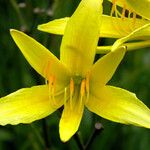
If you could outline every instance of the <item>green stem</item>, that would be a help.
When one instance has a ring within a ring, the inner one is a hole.
[[[80,150],[90,150],[91,145],[96,137],[100,134],[103,130],[104,129],[102,124],[98,122],[94,124],[96,125],[95,126],[93,131],[88,140],[86,144],[84,144],[79,134],[77,132],[74,136],[74,138]]]
[[[135,42],[131,43],[126,43],[121,46],[126,46],[127,47],[127,51],[131,51],[136,50],[141,48],[150,47],[150,40],[146,40],[146,41]],[[99,54],[105,54],[111,51],[112,46],[98,46],[96,50],[96,53]]]
[[[90,150],[91,145],[96,137],[100,134],[103,130],[104,129],[102,124],[98,122],[96,124],[95,122],[95,127],[92,134],[91,135],[88,140],[85,146],[84,145],[84,150]]]
[[[81,139],[79,133],[78,135],[78,131],[74,136],[74,138],[80,150],[84,150],[84,145],[82,140]]]

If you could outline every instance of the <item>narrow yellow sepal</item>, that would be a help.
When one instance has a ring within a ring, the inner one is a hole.
[[[69,17],[64,17],[66,18],[57,19],[50,21],[49,22],[44,24],[38,25],[38,30],[45,32],[51,33],[54,34],[63,35],[68,21],[69,19]]]

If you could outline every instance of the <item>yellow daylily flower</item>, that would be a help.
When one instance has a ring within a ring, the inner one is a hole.
[[[78,129],[83,113],[85,106],[93,112],[107,119],[117,122],[127,124],[131,124],[148,128],[150,128],[150,109],[142,103],[133,93],[123,89],[106,85],[113,75],[124,55],[126,50],[124,47],[121,47],[112,52],[111,52],[104,56],[95,63],[94,64],[94,59],[99,36],[99,31],[102,19],[102,0],[82,0],[78,7],[68,22],[65,30],[60,49],[60,61],[49,51],[43,46],[32,38],[22,32],[12,29],[10,32],[15,42],[27,60],[36,71],[45,78],[49,82],[45,85],[42,85],[21,89],[7,96],[0,98],[0,124],[3,125],[10,124],[14,125],[20,123],[29,123],[45,117],[49,115],[59,108],[64,105],[64,109],[59,124],[59,131],[61,140],[65,142],[69,140],[75,133]]]
[[[149,14],[150,6],[150,1],[148,0],[142,0],[144,1],[138,0],[137,1],[131,0],[108,0],[113,3],[111,14],[112,17],[113,13],[114,13],[116,17],[120,17],[121,20],[122,18],[122,22],[127,21],[125,20],[132,19],[134,22],[134,26],[136,21],[137,22],[136,14],[142,17],[143,18],[139,20],[143,20],[145,23],[142,25],[136,28],[134,28],[134,30],[126,35],[124,33],[124,36],[117,40],[116,41],[112,46],[101,46],[97,47],[97,53],[107,53],[116,49],[120,46],[123,45],[129,50],[133,50],[142,48],[146,47],[150,47],[150,12]],[[123,7],[122,8],[122,13],[121,13],[117,10],[117,6]],[[125,18],[125,13],[127,10],[129,14],[128,19],[126,16]],[[123,29],[119,24],[115,27],[118,27],[118,30]],[[133,42],[134,40],[137,42],[127,43],[127,42],[132,40]],[[127,22],[128,26],[129,26],[133,25],[128,23]],[[133,15],[132,18],[130,17],[131,13]],[[127,29],[123,30],[126,31],[127,31]],[[137,41],[137,40],[141,40],[142,41]]]
[[[136,19],[136,15],[139,15],[142,19],[140,20],[145,20],[148,22],[142,26],[135,29],[127,35],[117,40],[113,45],[111,49],[112,51],[116,49],[118,47],[124,44],[125,42],[133,40],[139,40],[137,39],[143,40],[133,43],[126,43],[127,48],[130,50],[129,48],[134,49],[138,49],[139,47],[143,48],[144,47],[150,47],[150,16],[149,12],[150,8],[150,1],[148,0],[142,0],[144,1],[139,0],[135,1],[136,0],[108,0],[111,1],[113,4],[111,14],[112,16],[115,11],[115,16],[123,18],[122,19],[122,20],[126,19],[125,14],[127,10],[128,14],[128,18],[130,18],[131,13],[135,24]],[[120,15],[120,13],[117,9],[117,5],[121,7],[122,7],[122,12]],[[99,47],[99,52],[100,50],[101,49],[106,48],[107,50],[107,47]],[[130,25],[129,23],[128,25]],[[108,47],[109,49],[109,46]]]

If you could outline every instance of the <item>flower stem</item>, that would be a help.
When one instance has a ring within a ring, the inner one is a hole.
[[[80,150],[90,150],[90,147],[94,140],[103,130],[104,129],[102,124],[98,122],[94,124],[96,125],[95,126],[93,131],[86,144],[84,145],[83,141],[81,139],[79,134],[77,132],[74,136],[74,138]]]
[[[95,127],[93,131],[86,144],[84,148],[84,150],[90,150],[90,147],[94,140],[103,130],[104,129],[102,124],[98,122],[96,124],[95,122]]]
[[[78,131],[74,136],[74,138],[80,150],[84,150],[84,145],[78,133]]]
[[[127,47],[127,51],[129,51],[136,50],[141,48],[150,47],[150,40],[146,40],[146,41],[135,42],[131,43],[126,43],[121,46],[126,46]],[[96,52],[98,54],[105,54],[111,51],[112,46],[98,46]]]

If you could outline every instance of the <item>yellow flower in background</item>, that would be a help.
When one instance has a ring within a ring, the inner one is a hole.
[[[62,141],[66,142],[73,136],[78,129],[80,124],[85,106],[91,111],[99,115],[104,118],[117,122],[127,124],[131,124],[148,128],[150,128],[150,109],[142,103],[133,93],[123,89],[106,85],[113,75],[124,55],[126,50],[124,47],[118,48],[104,56],[95,63],[94,62],[97,44],[99,39],[100,27],[102,20],[102,0],[82,0],[78,7],[67,23],[61,45],[60,50],[60,60],[55,57],[52,53],[39,43],[32,38],[21,32],[13,29],[10,31],[14,40],[27,60],[35,70],[47,80],[47,84],[21,89],[4,97],[0,98],[0,124],[3,125],[10,124],[15,125],[21,123],[30,123],[36,120],[46,117],[64,105],[64,107],[60,121],[59,126],[60,137]]]
[[[122,19],[122,18],[105,15],[103,13],[102,17],[102,21],[103,19],[101,26],[100,25],[100,30],[99,37],[114,38],[120,38],[127,35],[133,31],[134,30],[150,22],[147,20],[139,19],[137,18],[135,22],[135,24],[133,18],[126,18]],[[56,19],[44,24],[38,26],[38,29],[42,31],[50,33],[59,35],[63,35],[65,30],[65,28],[69,19],[69,17],[65,17],[65,18]]]
[[[148,0],[136,0],[138,1],[132,0],[108,0],[113,3],[111,10],[110,16],[108,15],[102,15],[102,23],[100,27],[100,31],[99,36],[101,39],[102,37],[109,38],[121,38],[116,42],[113,47],[111,46],[101,46],[97,47],[97,53],[106,53],[110,51],[111,49],[113,50],[120,46],[124,44],[125,46],[127,46],[127,50],[132,50],[150,46],[150,12],[149,14],[150,6],[150,1]],[[56,34],[63,35],[68,21],[70,17],[64,17],[66,18],[56,19],[54,20],[44,24],[38,26],[38,29],[45,32]],[[133,41],[129,43],[123,44],[126,42],[128,42],[129,41]],[[139,41],[134,42],[134,40],[141,40]],[[119,11],[118,7],[120,7],[121,11]]]
[[[150,23],[150,12],[149,14],[150,6],[150,1],[148,0],[123,0],[107,0],[111,2],[112,2],[112,6],[110,16],[102,14],[102,23],[99,35],[101,36],[99,37],[117,38],[120,38],[126,36],[133,31],[138,28],[141,27],[146,24]],[[69,19],[69,17],[64,17],[66,18],[56,19],[54,20],[44,24],[38,26],[38,29],[45,32],[56,34],[60,34],[60,35],[64,34],[64,31],[67,23]],[[121,11],[118,10],[118,5],[121,9]],[[125,15],[129,14],[128,15],[128,16]],[[138,17],[135,16],[139,15],[138,16]]]
[[[120,15],[119,11],[117,10],[117,6],[119,6],[123,8],[122,11],[122,12],[121,16],[124,17],[125,17],[126,10],[130,11],[129,12],[129,14],[130,16],[132,12],[133,14],[132,13],[133,17],[133,18],[137,16],[135,15],[138,15],[148,20],[150,20],[150,12],[149,14],[150,6],[150,1],[148,0],[107,0],[113,3],[112,11],[111,14],[112,12],[113,14],[114,10],[116,15]]]
[[[116,49],[118,47],[122,45],[128,41],[132,41],[136,40],[136,41],[135,43],[127,43],[126,45],[129,50],[141,48],[146,47],[150,47],[150,12],[149,14],[150,6],[150,1],[148,0],[126,0],[108,0],[111,1],[113,4],[111,12],[111,16],[113,16],[113,13],[117,18],[121,18],[122,19],[122,23],[127,22],[128,22],[129,18],[133,20],[132,24],[128,23],[128,28],[133,28],[129,33],[116,41],[111,48],[112,51]],[[135,25],[138,20],[140,20],[144,22],[145,23],[137,28],[135,28]],[[124,30],[123,26],[122,29],[119,24],[114,26],[119,30],[117,31],[124,31],[128,32],[128,30]],[[120,13],[119,9],[118,11],[118,6],[122,8],[122,12]],[[140,41],[137,42],[137,40],[142,40]],[[104,48],[102,47],[99,50]],[[127,14],[127,18],[126,16]],[[141,19],[138,19],[139,18]]]

